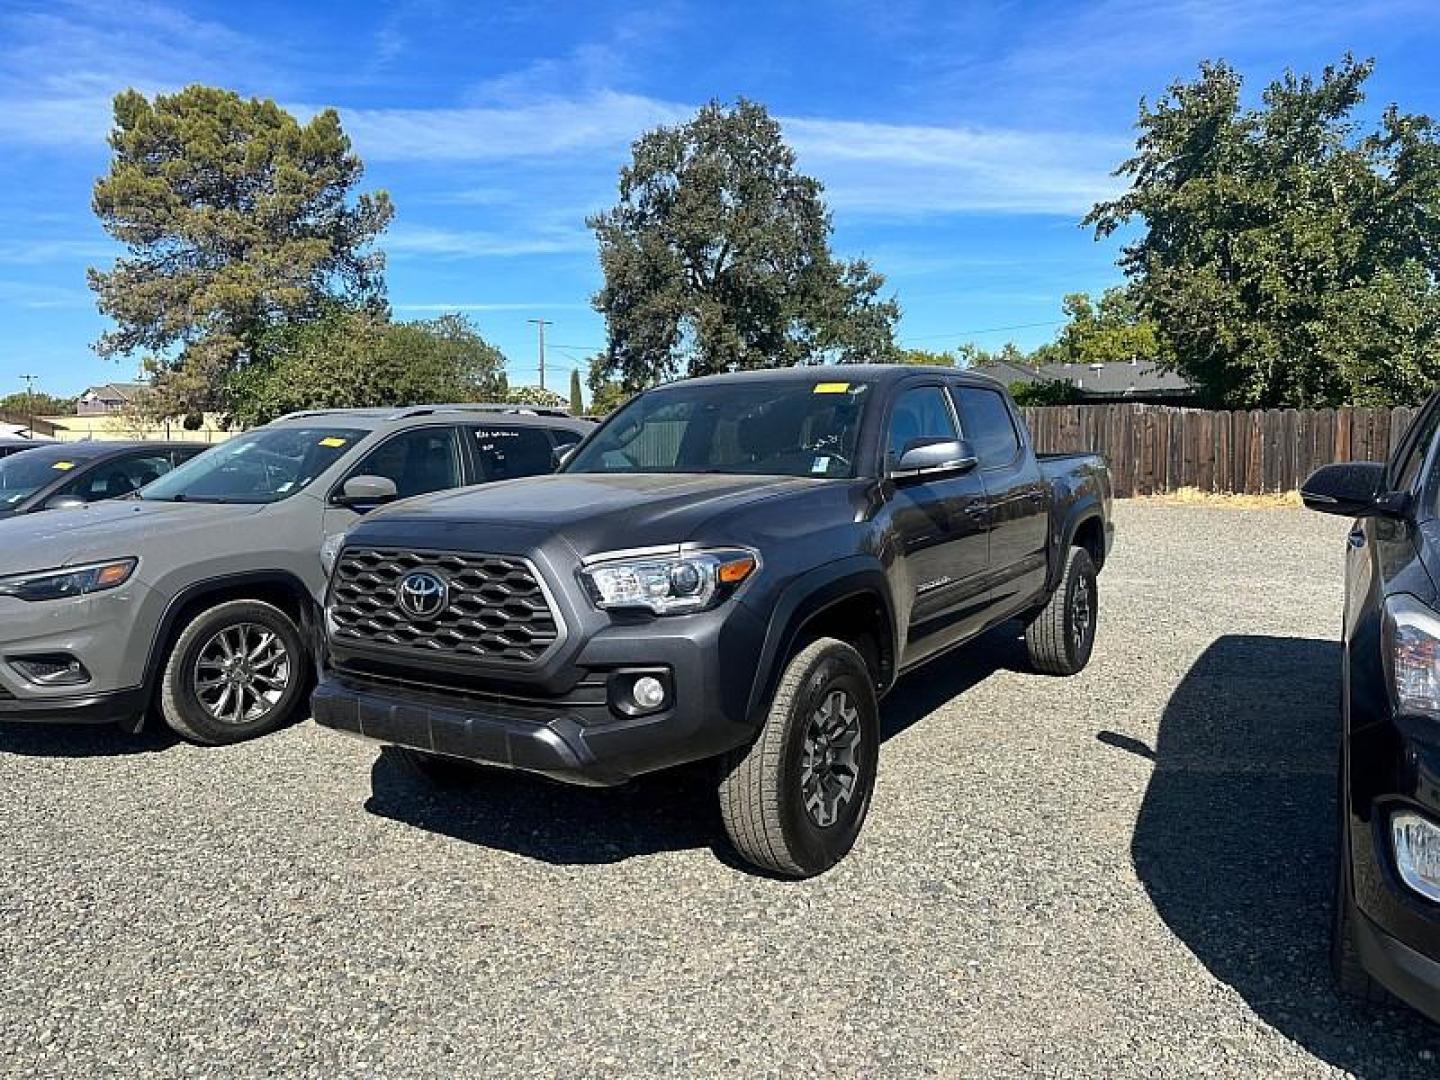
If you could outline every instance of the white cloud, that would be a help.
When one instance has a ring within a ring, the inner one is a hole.
[[[503,302],[409,303],[392,305],[398,311],[424,313],[478,312],[498,312],[544,310],[589,310],[589,304],[544,301],[532,302]]]
[[[458,230],[419,226],[396,226],[384,235],[380,244],[391,255],[452,258],[502,257],[557,254],[593,250],[593,237],[582,229],[537,228],[533,231],[512,233],[481,230]]]

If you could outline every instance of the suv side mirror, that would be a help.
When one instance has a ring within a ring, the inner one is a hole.
[[[978,460],[970,443],[962,439],[926,443],[909,447],[889,469],[887,475],[892,480],[937,476],[965,472],[975,467]]]
[[[1301,490],[1302,502],[1311,510],[1348,517],[1380,516],[1399,517],[1407,513],[1409,498],[1405,493],[1385,490],[1386,465],[1379,462],[1352,462],[1328,465],[1316,470],[1305,482]]]
[[[377,506],[392,501],[397,497],[397,486],[391,479],[372,475],[353,476],[344,483],[341,493],[332,500],[338,504],[356,509]]]
[[[565,445],[556,446],[552,452],[552,467],[557,470],[564,466],[575,454],[579,446],[579,442]]]

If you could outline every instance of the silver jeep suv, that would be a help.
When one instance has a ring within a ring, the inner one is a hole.
[[[594,426],[561,413],[470,405],[298,413],[238,437],[182,465],[127,499],[0,522],[0,720],[114,722],[135,731],[154,706],[177,733],[204,744],[231,743],[275,730],[308,701],[318,607],[327,581],[324,552],[369,509],[401,499],[451,488],[550,472],[557,454],[580,441]]]

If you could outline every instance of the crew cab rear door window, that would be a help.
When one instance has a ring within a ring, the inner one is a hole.
[[[173,455],[168,451],[125,456],[99,465],[60,489],[51,499],[76,499],[89,503],[103,501],[128,495],[153,482],[173,469]]]
[[[482,480],[491,481],[546,474],[552,471],[554,443],[546,429],[498,423],[473,429],[474,444]]]
[[[969,440],[982,468],[1000,467],[1012,463],[1020,449],[1020,443],[1013,416],[1000,392],[978,387],[962,386],[953,388],[959,410],[964,437]]]

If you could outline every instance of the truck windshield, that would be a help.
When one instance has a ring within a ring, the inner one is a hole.
[[[146,487],[139,497],[150,501],[260,504],[278,502],[304,489],[367,434],[364,430],[321,428],[282,427],[258,430],[216,446]]]
[[[868,384],[853,382],[785,382],[754,380],[701,385],[679,385],[641,395],[584,444],[563,471],[567,473],[714,473],[853,478],[858,432],[868,393]]]

